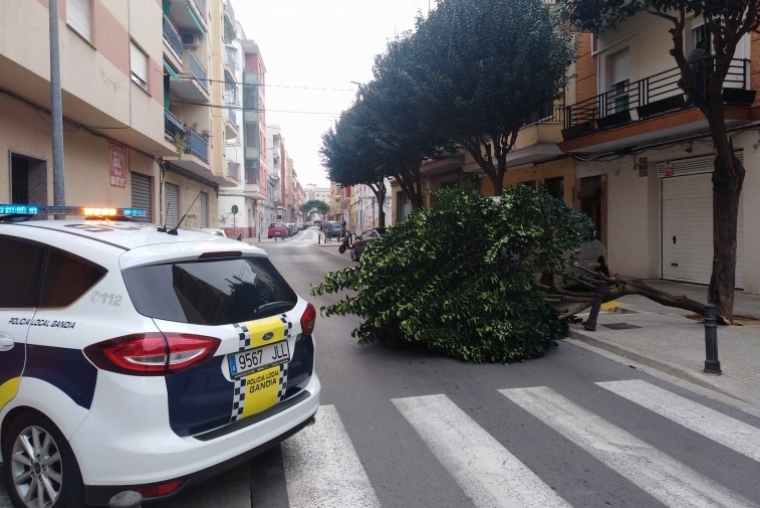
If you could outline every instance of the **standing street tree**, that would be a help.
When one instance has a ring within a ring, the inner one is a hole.
[[[475,160],[492,182],[495,194],[501,196],[508,155],[515,143],[519,130],[535,111],[558,97],[565,84],[567,68],[574,55],[571,39],[541,0],[441,0],[426,20],[418,19],[416,32],[409,37],[413,55],[402,60],[404,75],[412,81],[413,99],[422,125],[427,130],[461,145]]]
[[[299,211],[306,215],[311,212],[315,211],[324,217],[330,212],[330,205],[321,200],[313,199],[315,200],[310,200],[303,204],[299,207]]]
[[[641,12],[668,20],[672,25],[670,32],[673,43],[670,53],[675,59],[681,74],[679,85],[704,115],[708,123],[715,153],[714,170],[712,175],[713,191],[713,266],[707,299],[716,305],[718,312],[729,323],[733,316],[739,202],[745,175],[743,164],[735,155],[733,144],[727,133],[722,90],[738,45],[744,36],[760,29],[760,0],[642,0],[631,2],[620,0],[564,0],[564,10],[568,19],[580,28],[598,33],[606,29],[613,29],[623,21]],[[684,52],[686,27],[690,26],[691,15],[703,18],[711,36],[715,53],[699,63],[700,80],[697,80]]]
[[[385,215],[383,208],[386,193],[385,180],[388,170],[384,163],[383,148],[377,144],[378,128],[372,119],[363,101],[359,98],[353,107],[343,113],[336,125],[323,135],[323,143],[320,150],[323,165],[327,170],[329,179],[342,186],[367,185],[375,194],[378,204],[379,227],[385,227]]]

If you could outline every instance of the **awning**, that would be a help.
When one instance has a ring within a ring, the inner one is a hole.
[[[206,32],[205,28],[204,28],[199,19],[198,19],[189,3],[186,6],[186,7],[192,19],[196,25],[201,34],[205,34]]]
[[[165,70],[173,80],[178,81],[176,82],[181,82],[181,78],[179,76],[169,64],[165,61],[163,61],[163,65]]]

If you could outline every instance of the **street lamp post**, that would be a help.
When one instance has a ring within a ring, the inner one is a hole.
[[[61,79],[60,66],[58,0],[49,0],[50,75],[51,101],[52,145],[54,192],[54,204],[58,206],[65,205],[64,155],[62,117]],[[55,219],[60,220],[65,219],[65,214],[56,214]]]

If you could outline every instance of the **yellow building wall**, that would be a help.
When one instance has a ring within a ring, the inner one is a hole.
[[[542,163],[532,167],[507,171],[504,177],[503,182],[504,187],[517,185],[524,182],[534,181],[543,182],[549,178],[564,177],[564,199],[568,204],[573,205],[573,190],[575,174],[575,160],[568,158]],[[489,178],[485,176],[481,180],[481,193],[486,196],[494,196],[494,191],[493,184]]]

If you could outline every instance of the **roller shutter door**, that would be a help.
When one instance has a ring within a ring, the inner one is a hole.
[[[149,223],[153,220],[152,207],[152,178],[138,173],[131,173],[131,184],[132,206],[136,208],[143,208],[148,210],[147,216],[144,220]]]
[[[713,250],[712,186],[711,175],[712,165],[713,157],[709,156],[658,164],[662,181],[662,277],[665,279],[704,284],[709,284],[712,270]],[[737,234],[736,288],[743,288],[744,246],[743,197],[740,201]]]
[[[208,228],[208,194],[203,191],[200,195],[201,219],[201,228]]]
[[[178,204],[179,200],[179,188],[176,184],[165,183],[165,205],[168,211],[166,223],[168,227],[176,227],[179,220],[179,208]]]

